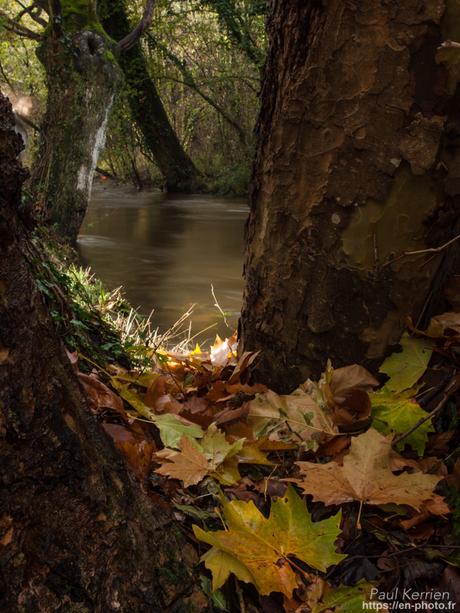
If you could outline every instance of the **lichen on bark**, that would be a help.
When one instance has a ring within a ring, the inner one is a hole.
[[[49,29],[38,51],[38,55],[46,70],[48,90],[47,107],[42,127],[39,151],[32,173],[31,185],[35,193],[36,205],[48,222],[56,225],[60,234],[71,241],[75,241],[88,204],[93,174],[99,153],[104,143],[108,115],[121,79],[120,70],[113,54],[114,43],[105,33],[97,17],[93,2],[86,0],[70,0],[62,3],[62,30]]]

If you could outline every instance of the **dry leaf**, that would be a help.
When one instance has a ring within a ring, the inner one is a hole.
[[[126,412],[124,408],[123,400],[103,383],[94,375],[87,375],[78,371],[78,378],[84,389],[90,410],[97,411],[111,409],[119,413],[124,417],[126,417]]]
[[[282,396],[270,391],[260,395],[250,403],[248,422],[253,428],[257,437],[266,436],[270,439],[299,443],[306,443],[312,447],[316,447],[323,434],[335,435],[338,431],[331,418],[316,402],[312,396],[299,388],[291,394]]]
[[[380,383],[363,367],[355,364],[342,368],[334,369],[332,373],[332,378],[329,385],[335,404],[344,404],[352,393],[357,390],[365,392],[369,392]]]
[[[426,475],[421,473],[394,475],[391,469],[391,458],[392,454],[391,441],[380,434],[373,428],[352,440],[349,451],[344,458],[342,467],[335,462],[324,464],[316,464],[309,462],[297,462],[303,478],[298,483],[307,494],[311,494],[314,500],[323,502],[328,505],[339,504],[354,501],[376,505],[391,503],[406,505],[420,510],[424,502],[439,498],[432,492],[442,477],[434,475]]]
[[[165,476],[183,481],[185,487],[198,484],[208,473],[208,461],[202,452],[184,435],[181,440],[181,449],[180,453],[175,453],[169,456],[169,462],[164,464],[154,472]]]

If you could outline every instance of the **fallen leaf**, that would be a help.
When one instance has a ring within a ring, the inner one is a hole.
[[[153,442],[144,439],[135,434],[124,426],[116,425],[118,424],[102,423],[104,429],[114,441],[115,445],[123,454],[131,468],[142,481],[149,473],[152,460],[152,456],[155,451],[155,446]]]
[[[317,451],[317,457],[328,457],[333,458],[337,463],[341,464],[350,444],[351,436],[338,436],[331,439],[320,445]]]
[[[234,457],[241,451],[245,439],[240,439],[231,443],[227,441],[224,433],[219,430],[216,425],[212,423],[200,442],[192,441],[185,436],[186,444],[184,448],[184,437],[181,441],[179,453],[168,449],[163,450],[157,454],[157,458],[166,462],[156,471],[160,474],[182,480],[185,486],[197,484],[207,476],[214,477],[225,485],[231,485],[238,481],[240,477],[238,470],[238,460]],[[190,465],[189,460],[193,454],[194,460],[194,468]],[[197,453],[191,454],[190,444]]]
[[[229,407],[221,411],[214,416],[214,422],[218,425],[228,424],[235,421],[247,416],[249,412],[249,404],[246,402],[237,408],[233,408]]]
[[[373,427],[383,434],[388,434],[392,433],[401,434],[408,431],[422,419],[427,417],[427,412],[423,410],[413,398],[415,391],[407,390],[398,394],[391,393],[386,386],[381,390],[370,395],[372,407]],[[402,441],[397,447],[400,451],[407,444],[418,453],[419,457],[423,456],[429,433],[434,432],[434,428],[430,419],[422,424]]]
[[[228,381],[229,384],[234,384],[240,381],[242,376],[247,369],[251,366],[258,356],[259,356],[260,352],[244,352],[239,359],[237,364],[231,376]]]
[[[217,336],[214,344],[211,348],[210,356],[211,362],[214,367],[220,367],[222,368],[227,365],[236,363],[236,356],[237,348],[236,333],[231,338],[224,341]]]
[[[460,313],[456,312],[449,312],[434,316],[431,320],[426,332],[429,337],[438,338],[446,335],[446,332],[451,331],[460,334]]]
[[[311,609],[311,613],[324,613],[328,612],[341,613],[354,613],[365,610],[364,603],[370,600],[370,595],[372,586],[364,581],[355,586],[340,586],[336,588],[326,585],[320,601],[313,605]]]
[[[208,474],[208,461],[201,451],[185,436],[183,436],[180,443],[181,449],[180,453],[176,453],[170,456],[169,461],[155,471],[158,474],[183,481],[185,488],[197,484]]]
[[[185,436],[194,439],[199,439],[203,437],[203,431],[201,427],[188,421],[181,417],[173,414],[165,414],[154,416],[150,415],[150,421],[158,428],[162,442],[167,448],[178,448],[182,437]]]
[[[426,339],[415,338],[410,336],[407,333],[402,336],[400,343],[402,351],[398,353],[394,353],[387,358],[380,367],[380,371],[390,377],[390,380],[385,384],[385,388],[390,392],[398,393],[408,389],[412,388],[425,372],[431,357],[432,349],[432,343]]]
[[[335,435],[338,431],[331,418],[316,402],[309,394],[300,388],[289,395],[281,396],[270,390],[264,394],[259,395],[249,403],[249,414],[247,420],[254,430],[256,437],[266,436],[270,439],[305,444],[315,448],[323,434]]]
[[[90,409],[96,412],[109,409],[114,410],[126,418],[127,415],[124,406],[122,399],[103,383],[94,375],[87,375],[81,372],[78,372],[78,378],[84,390],[87,401]]]
[[[329,386],[332,393],[333,399],[336,404],[342,404],[346,402],[350,394],[356,390],[368,392],[380,384],[364,367],[356,364],[341,368],[333,369],[332,376]]]
[[[204,435],[203,430],[197,425],[175,414],[168,414],[156,415],[151,408],[144,403],[140,395],[131,389],[129,385],[113,377],[112,383],[123,398],[144,419],[151,422],[158,428],[162,442],[167,448],[178,448],[181,440],[182,436],[186,436],[199,439]]]
[[[349,452],[345,455],[342,466],[334,462],[319,464],[308,462],[297,462],[303,479],[298,481],[299,486],[316,501],[321,501],[328,505],[332,505],[355,501],[373,505],[392,503],[409,506],[420,510],[424,502],[437,498],[433,491],[442,477],[419,473],[394,475],[391,469],[392,448],[390,440],[371,428],[367,432],[352,439]]]
[[[324,572],[331,566],[340,562],[345,556],[336,552],[334,543],[340,532],[341,513],[320,522],[313,522],[304,501],[298,496],[293,488],[289,487],[285,496],[272,501],[268,519],[259,511],[252,501],[246,502],[236,500],[230,502],[222,498],[223,514],[227,527],[226,531],[206,532],[194,524],[193,528],[196,538],[213,546],[201,559],[213,574],[213,590],[219,589],[232,572],[240,581],[253,583],[261,595],[267,595],[274,591],[281,592],[289,598],[297,585],[297,578],[290,560],[290,556],[297,558],[315,569]]]
[[[228,458],[235,456],[242,448],[244,443],[244,439],[239,439],[233,443],[229,443],[226,438],[224,433],[218,429],[216,425],[212,424],[208,429],[203,438],[200,442],[200,446],[203,453],[208,460],[209,464],[209,470],[213,471]]]

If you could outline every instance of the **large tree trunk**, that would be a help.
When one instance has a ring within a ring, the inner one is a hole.
[[[143,52],[140,43],[136,43],[134,46],[121,54],[119,60],[127,85],[127,96],[132,116],[143,136],[146,144],[164,178],[166,189],[170,192],[192,192],[203,188],[203,182],[198,171],[190,158],[183,148],[171,124],[155,85],[149,73]],[[130,29],[123,0],[103,0],[99,5],[99,10],[106,31],[116,40],[121,40],[126,36]]]
[[[460,126],[458,76],[459,49],[454,46],[439,48],[445,39],[460,40],[460,11],[455,0],[371,0],[367,2],[271,0],[270,47],[258,127],[258,150],[255,164],[251,214],[247,229],[246,288],[241,324],[243,350],[263,350],[258,369],[259,377],[278,389],[292,388],[308,376],[318,374],[329,357],[335,366],[360,361],[374,367],[400,338],[404,317],[410,315],[417,319],[430,308],[430,296],[450,269],[459,263],[458,242],[436,254],[397,257],[404,252],[439,246],[459,232],[460,156]]]
[[[46,112],[42,126],[39,150],[32,174],[32,185],[38,205],[49,222],[56,224],[61,234],[72,241],[76,239],[88,205],[93,177],[99,154],[104,144],[107,121],[119,81],[119,69],[112,52],[111,45],[97,21],[93,22],[88,18],[83,23],[75,21],[72,14],[64,13],[61,33],[51,27],[39,49],[38,55],[46,70],[48,93]]]
[[[93,613],[110,611],[153,612],[206,610],[205,602],[189,597],[193,590],[193,578],[189,570],[194,560],[193,550],[186,544],[165,503],[148,497],[129,475],[120,457],[85,406],[80,389],[31,274],[31,248],[17,215],[23,172],[16,157],[20,149],[20,137],[12,131],[13,117],[9,104],[0,94],[0,308],[0,450],[1,466],[0,525],[0,611],[5,612],[34,612],[73,611]]]

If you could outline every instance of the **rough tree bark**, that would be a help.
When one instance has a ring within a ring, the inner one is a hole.
[[[171,124],[155,85],[149,73],[140,43],[137,43],[120,55],[119,62],[124,74],[127,86],[127,96],[132,116],[143,135],[146,145],[164,178],[167,191],[172,192],[188,192],[199,191],[203,186],[203,182],[199,172],[188,155],[183,148]],[[131,29],[126,15],[125,4],[124,0],[103,0],[99,5],[98,10],[107,33],[116,40],[122,39]]]
[[[120,457],[86,407],[79,386],[33,279],[30,261],[34,256],[18,216],[21,186],[25,174],[16,158],[21,148],[19,135],[13,132],[13,117],[9,103],[0,94],[0,291],[0,454],[2,466],[0,504],[0,610],[6,612],[51,612],[55,611],[102,612],[110,611],[151,612],[207,610],[200,593],[192,595],[193,579],[190,570],[194,561],[194,552],[186,543],[161,498],[155,501],[146,495],[128,474]]]
[[[247,228],[246,287],[240,330],[243,350],[262,350],[257,376],[279,390],[291,389],[308,376],[318,375],[329,357],[335,366],[358,361],[374,367],[400,338],[404,317],[410,314],[417,320],[429,311],[445,275],[459,264],[458,242],[439,252],[397,258],[403,252],[439,246],[459,233],[460,173],[459,48],[442,42],[449,39],[460,40],[460,9],[456,0],[374,0],[354,2],[311,0],[271,0],[270,47],[257,132],[258,149],[255,163],[251,213]]]
[[[50,15],[51,25],[45,33],[37,54],[46,71],[48,92],[46,111],[42,127],[38,154],[32,172],[32,185],[38,207],[50,222],[56,224],[60,233],[71,241],[75,241],[87,207],[94,173],[100,151],[104,144],[107,120],[120,78],[120,72],[113,53],[113,43],[105,34],[97,18],[94,2],[90,0],[80,2],[62,0],[62,15]]]

